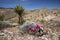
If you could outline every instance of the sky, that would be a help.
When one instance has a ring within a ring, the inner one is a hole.
[[[0,0],[0,7],[11,8],[13,8],[17,5],[15,4],[19,4],[22,5],[25,9],[30,10],[38,9],[42,8],[46,8],[50,9],[55,8],[60,8],[60,0]]]

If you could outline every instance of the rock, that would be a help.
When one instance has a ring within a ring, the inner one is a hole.
[[[4,30],[1,32],[0,33],[1,37],[0,35],[0,40],[58,40],[58,39],[60,36],[59,36],[55,33],[52,32],[51,34],[43,35],[44,36],[39,36],[27,34],[24,33],[24,35],[21,35],[21,32],[10,32],[6,30],[4,32]]]
[[[0,39],[3,40],[11,40],[11,37],[13,37],[13,33],[6,30],[3,30],[3,32],[0,32]],[[1,39],[1,37],[2,37],[2,38]]]

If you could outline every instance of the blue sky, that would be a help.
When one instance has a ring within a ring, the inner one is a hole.
[[[48,9],[55,8],[60,8],[60,0],[0,0],[0,7],[11,8],[11,7],[15,7],[17,3],[18,4],[21,4],[25,9],[29,10],[42,8],[50,8]]]

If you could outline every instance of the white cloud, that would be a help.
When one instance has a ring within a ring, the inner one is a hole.
[[[28,1],[26,0],[20,0],[23,1]]]

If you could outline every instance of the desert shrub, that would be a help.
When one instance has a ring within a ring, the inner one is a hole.
[[[37,16],[34,17],[37,18]]]
[[[46,17],[49,15],[45,14],[45,18]]]
[[[50,25],[55,26],[60,26],[60,21],[55,20],[51,20],[49,23]]]
[[[9,25],[12,24],[8,21],[0,21],[0,25]]]
[[[31,15],[30,17],[32,17]]]
[[[57,16],[57,13],[55,13],[53,14]]]
[[[0,21],[3,21],[4,20],[4,16],[0,16]]]
[[[60,21],[55,21],[55,26],[60,26]]]
[[[49,20],[52,21],[53,21],[53,19]]]
[[[44,23],[44,20],[39,20],[40,23]]]
[[[43,16],[42,12],[41,15],[42,16]]]
[[[40,19],[36,19],[36,23],[40,23]]]

